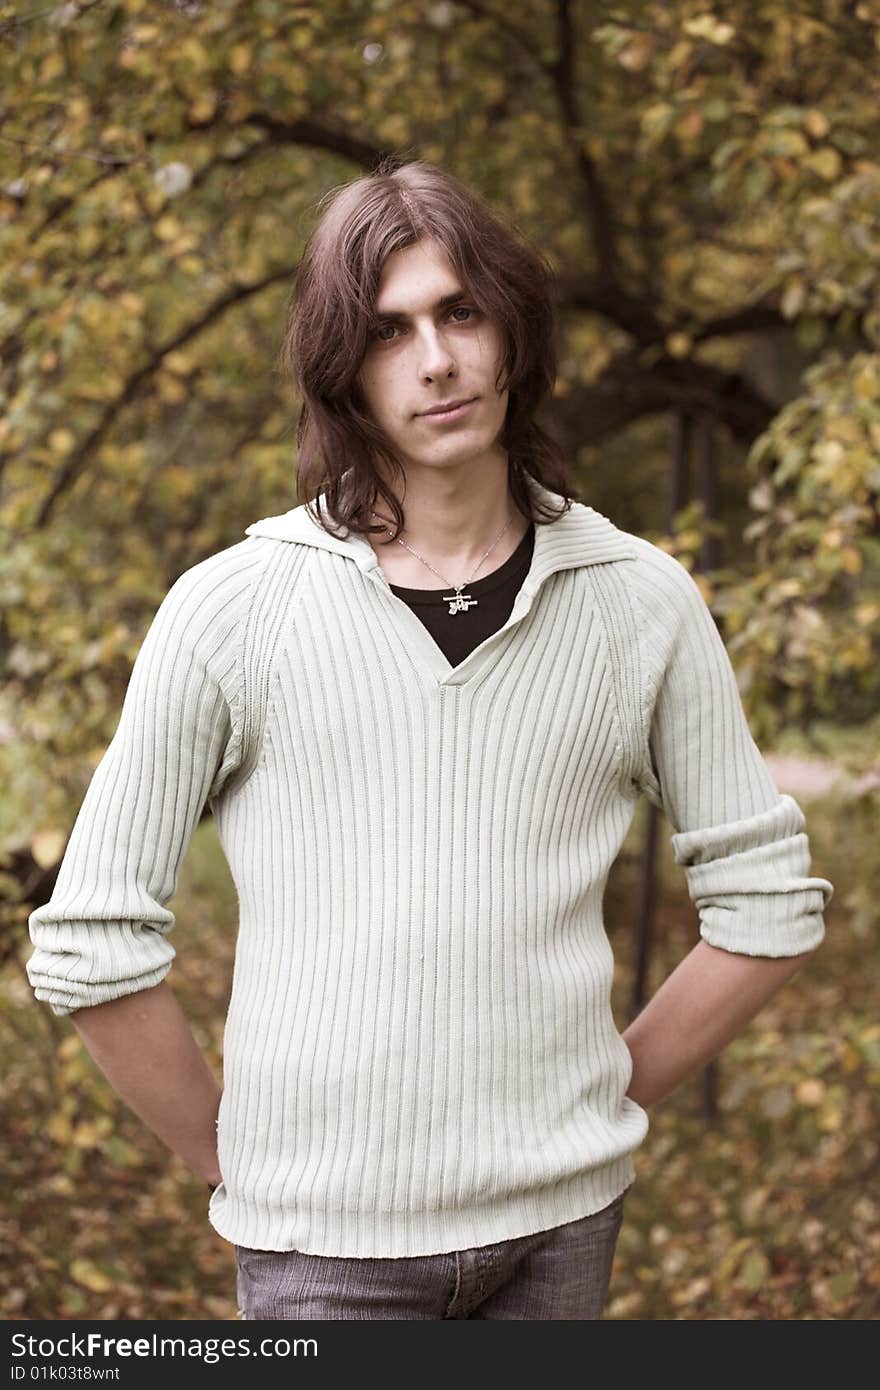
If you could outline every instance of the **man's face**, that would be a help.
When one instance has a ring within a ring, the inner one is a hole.
[[[496,442],[505,421],[509,393],[495,388],[503,347],[500,331],[468,300],[441,245],[427,238],[388,257],[384,267],[375,306],[375,326],[357,379],[369,414],[388,437],[405,463],[433,468],[476,463],[501,451]],[[465,410],[447,418],[423,413],[440,403],[476,398]],[[456,302],[440,302],[451,295]]]

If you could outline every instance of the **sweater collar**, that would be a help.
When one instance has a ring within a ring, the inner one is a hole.
[[[535,591],[547,576],[557,571],[633,558],[634,554],[628,535],[602,514],[586,504],[572,501],[571,507],[551,524],[536,524],[532,564],[523,586]],[[378,557],[365,536],[349,531],[342,537],[330,535],[310,514],[304,503],[285,512],[255,521],[246,528],[245,534],[309,546],[350,557],[364,573],[379,568]],[[529,485],[540,498],[559,506],[564,498],[530,478]]]

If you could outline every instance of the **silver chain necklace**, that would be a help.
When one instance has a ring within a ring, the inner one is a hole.
[[[397,541],[424,564],[436,575],[455,590],[454,594],[443,594],[443,600],[449,603],[448,615],[454,615],[478,604],[478,599],[462,592],[473,579],[487,557],[495,547],[514,520],[512,515],[490,547],[484,554],[471,576],[460,584],[455,584],[437,571],[433,566],[398,536]],[[381,521],[385,520],[374,511],[371,515]],[[392,528],[386,528],[390,534]]]

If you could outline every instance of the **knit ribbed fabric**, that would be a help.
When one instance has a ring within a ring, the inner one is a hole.
[[[217,1148],[223,1181],[210,1198],[209,1220],[225,1239],[247,1247],[344,1256],[402,1256],[450,1251],[534,1233],[600,1210],[635,1180],[633,1155],[648,1131],[648,1113],[626,1095],[633,1063],[609,1008],[614,959],[601,914],[605,885],[643,793],[665,809],[706,941],[729,951],[783,957],[818,946],[833,885],[813,876],[801,808],[777,790],[748,729],[728,655],[695,581],[674,557],[578,502],[553,524],[537,524],[532,560],[507,621],[453,667],[409,605],[393,594],[366,537],[331,537],[301,506],[248,526],[245,539],[186,570],[163,599],[136,659],[117,730],[88,787],[49,903],[31,913],[28,974],[36,995],[59,1016],[160,983],[173,963],[171,896],[202,806],[209,803],[239,896],[239,927],[224,1050]]]

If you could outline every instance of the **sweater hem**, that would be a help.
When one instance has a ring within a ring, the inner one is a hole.
[[[207,1217],[214,1230],[232,1245],[253,1249],[348,1258],[398,1258],[449,1253],[525,1237],[592,1215],[610,1204],[636,1182],[636,1168],[630,1151],[602,1167],[591,1169],[543,1189],[464,1210],[457,1209],[415,1213],[396,1212],[298,1211],[284,1221],[286,1230],[274,1235],[268,1222],[249,1217],[242,1203],[232,1200],[222,1182],[211,1195]],[[323,1228],[323,1238],[316,1233],[317,1225]]]

